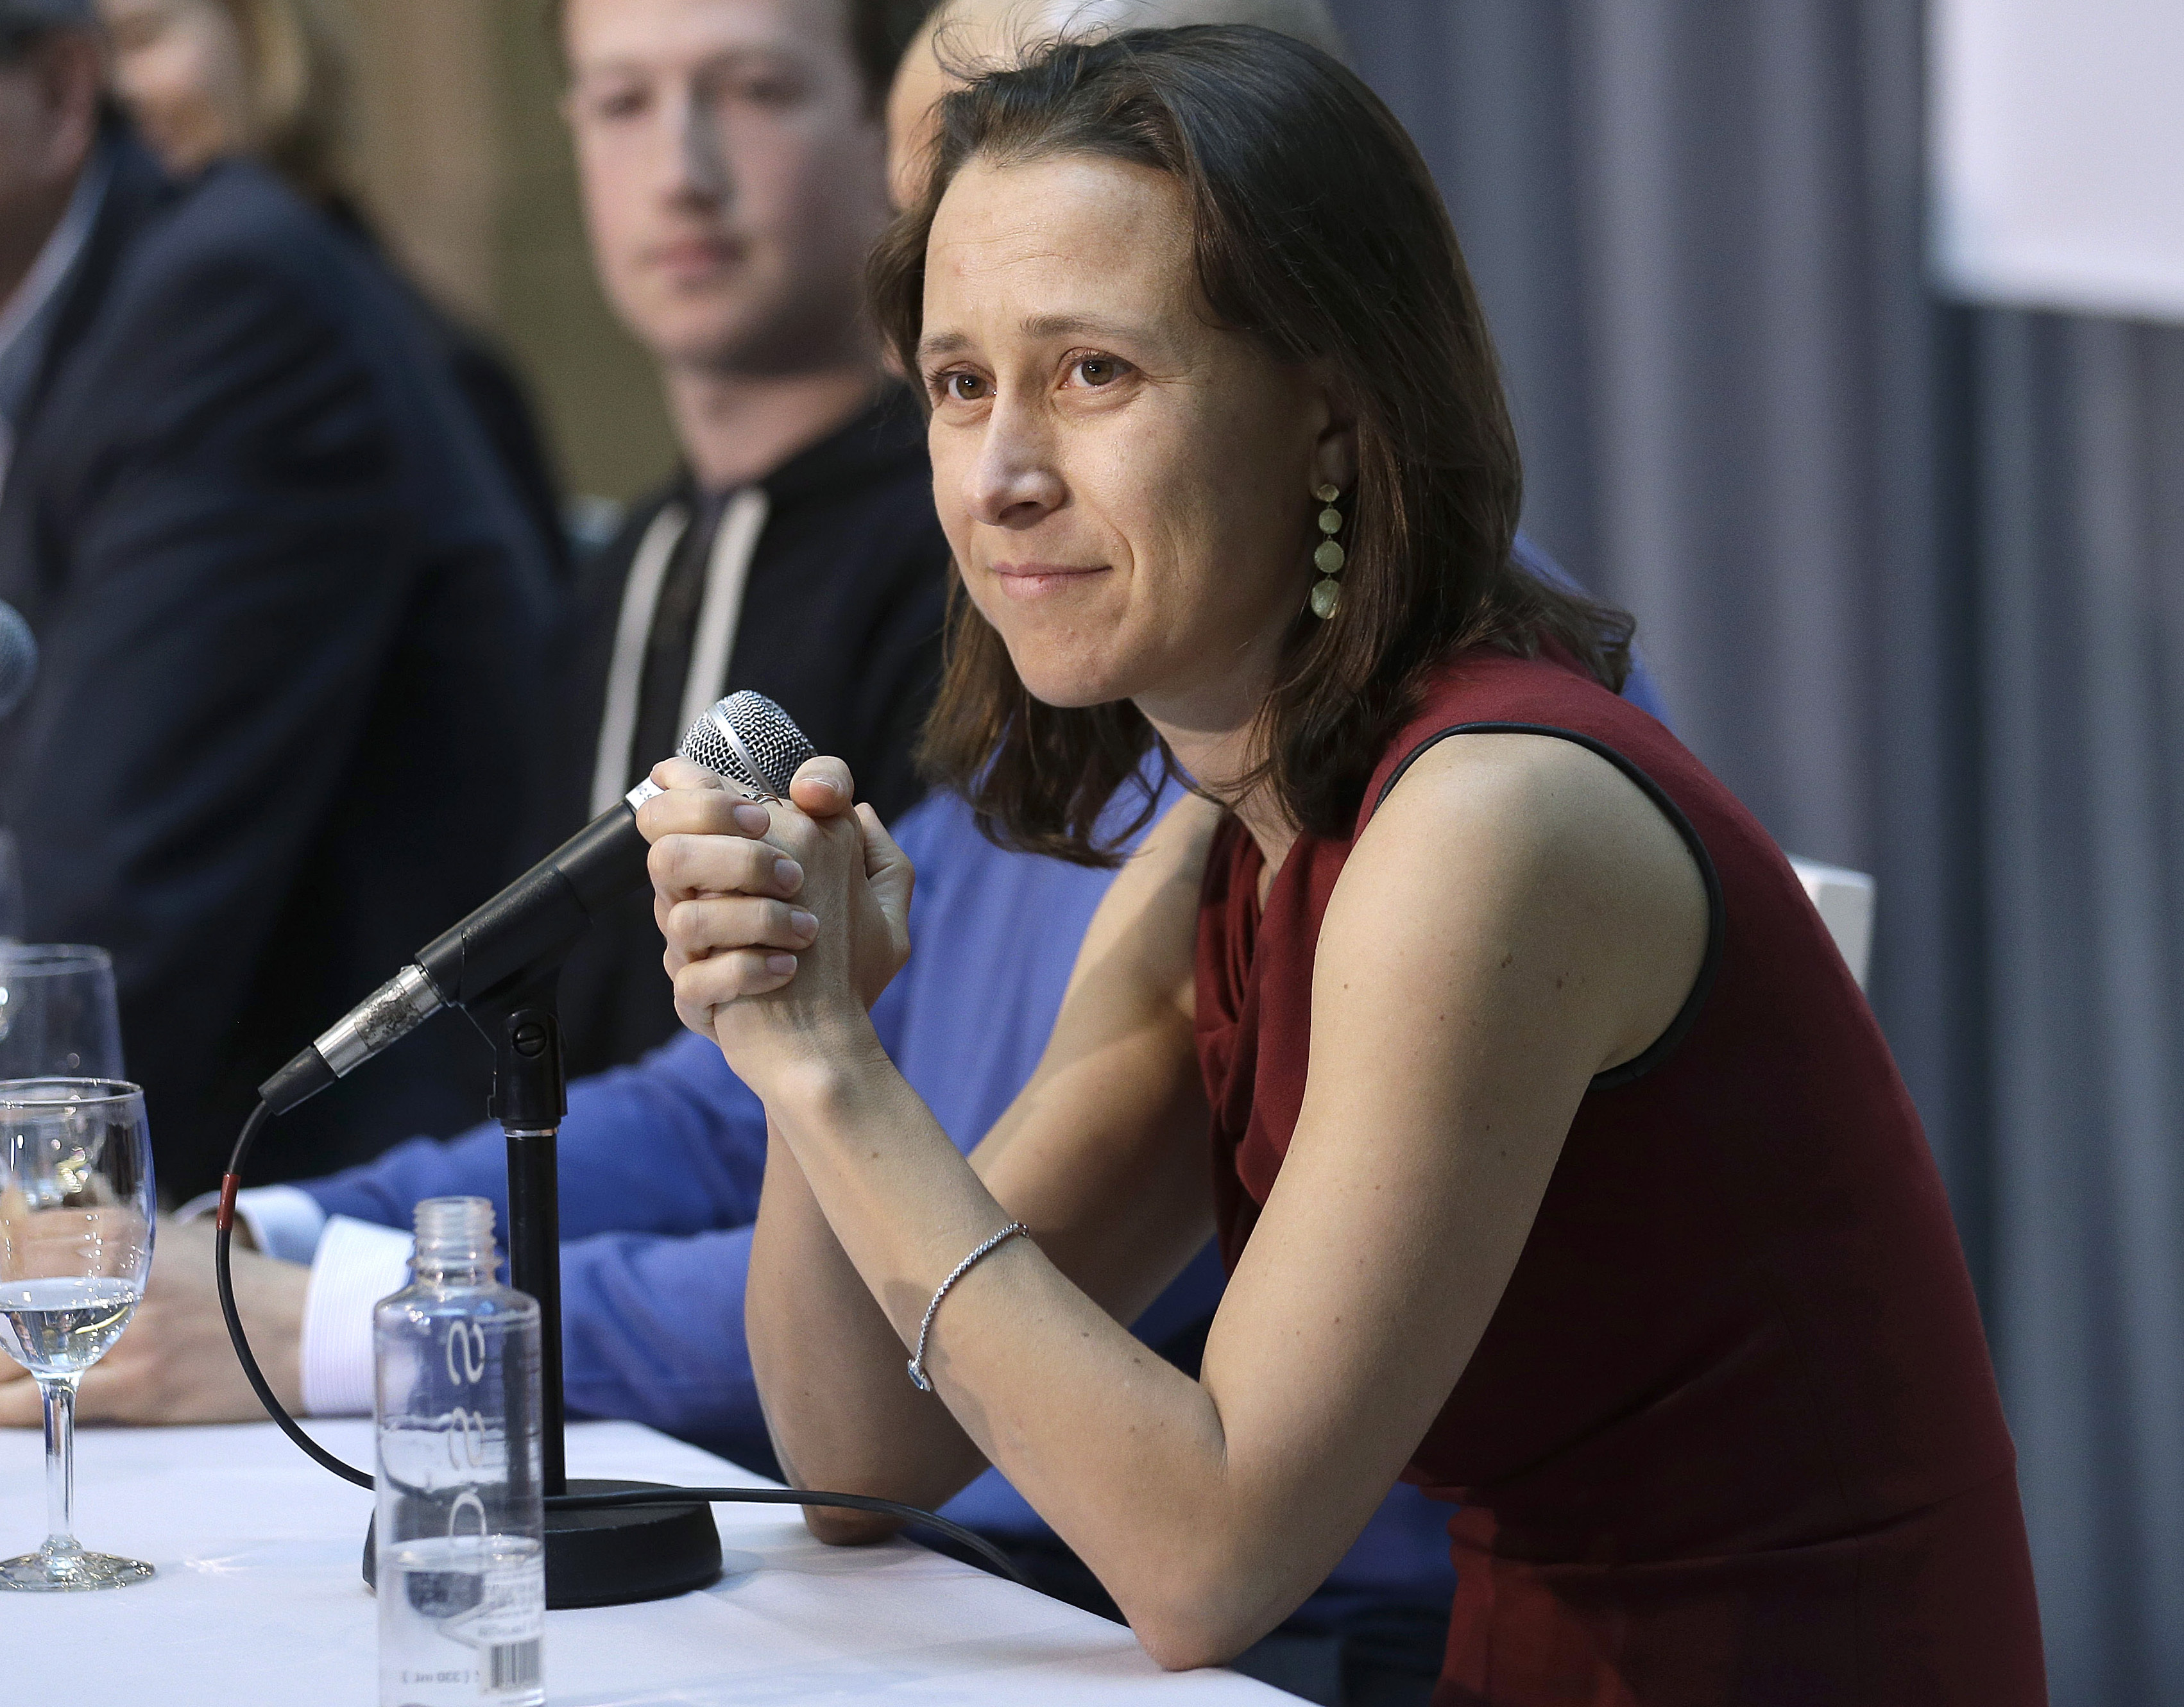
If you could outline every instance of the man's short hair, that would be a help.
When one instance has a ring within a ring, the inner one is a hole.
[[[868,110],[876,114],[883,110],[889,88],[904,53],[933,6],[936,0],[839,0],[845,8],[852,54],[865,86]],[[564,55],[566,0],[547,0],[545,19],[556,53]],[[9,0],[0,0],[1,9]]]

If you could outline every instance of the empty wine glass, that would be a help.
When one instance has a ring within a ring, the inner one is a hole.
[[[73,1536],[73,1421],[76,1386],[82,1375],[118,1339],[142,1293],[152,1254],[155,1205],[151,1157],[142,1094],[136,1086],[111,1080],[47,1078],[0,1081],[0,1347],[36,1378],[43,1401],[50,1533],[37,1552],[0,1562],[0,1590],[81,1590],[125,1586],[153,1577],[152,1565],[85,1550]]]
[[[106,950],[92,946],[8,943],[0,943],[0,1081],[43,1077],[119,1078],[124,1074],[113,967]]]
[[[20,941],[23,933],[25,903],[21,876],[21,865],[19,843],[12,831],[0,827],[0,941],[11,944]]]

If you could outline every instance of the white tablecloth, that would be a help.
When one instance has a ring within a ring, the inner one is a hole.
[[[97,1593],[44,1596],[0,1593],[0,1700],[57,1707],[370,1707],[376,1700],[375,1607],[359,1571],[371,1496],[319,1470],[267,1424],[223,1428],[81,1431],[78,1441],[77,1534],[86,1546],[151,1560],[160,1575],[148,1585]],[[905,1543],[857,1549],[825,1549],[809,1537],[794,1508],[716,1505],[727,1571],[712,1589],[649,1604],[549,1614],[546,1677],[554,1707],[717,1707],[735,1704],[892,1700],[1038,1704],[1038,1707],[1145,1701],[1270,1707],[1295,1699],[1224,1671],[1162,1674],[1125,1629]],[[573,1425],[567,1446],[571,1473],[721,1485],[755,1480],[721,1460],[632,1424]],[[33,1549],[45,1531],[42,1443],[33,1432],[0,1429],[0,1557]],[[370,1463],[368,1424],[314,1423],[318,1437],[354,1463]]]

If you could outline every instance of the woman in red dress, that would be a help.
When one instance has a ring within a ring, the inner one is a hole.
[[[992,1461],[1097,1573],[1162,1665],[1218,1662],[1267,1632],[1312,1591],[1399,1475],[1449,1498],[1459,1582],[1439,1702],[2031,1706],[2045,1692],[2012,1449],[1939,1180],[1875,1022],[1778,850],[1730,795],[1658,724],[1618,698],[1628,621],[1535,584],[1511,564],[1519,471],[1485,328],[1434,186],[1398,125],[1351,75],[1306,47],[1253,31],[1180,30],[1063,47],[950,97],[927,194],[875,259],[881,321],[929,398],[936,498],[961,583],[928,756],[1004,838],[1088,860],[1100,812],[1155,753],[1195,785],[1120,873],[1088,939],[1037,1077],[967,1161],[885,1059],[865,1009],[903,960],[910,870],[837,760],[816,759],[770,810],[679,765],[643,812],[679,1008],[766,1100],[773,1136],[748,1290],[752,1352],[781,1461],[794,1481],[937,1504]],[[1195,1380],[1154,1357],[1125,1326],[1212,1233],[1233,1272]],[[880,1533],[863,1518],[811,1514],[830,1540]]]

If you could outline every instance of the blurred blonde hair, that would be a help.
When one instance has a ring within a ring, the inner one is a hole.
[[[349,58],[335,18],[324,0],[215,0],[231,16],[242,44],[254,136],[253,150],[307,197],[324,204],[346,200],[350,192],[345,168],[351,78]]]

